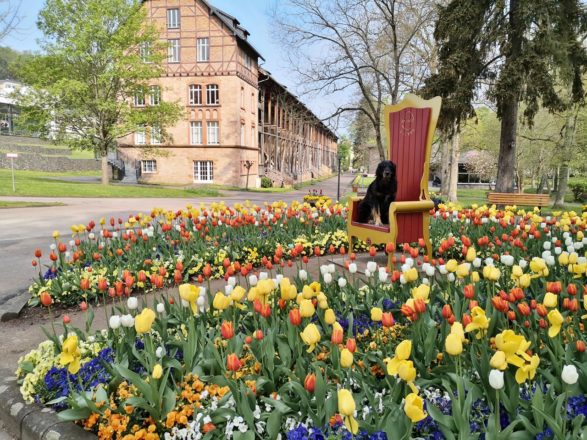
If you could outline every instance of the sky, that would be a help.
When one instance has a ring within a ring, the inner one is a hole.
[[[212,4],[237,18],[240,22],[250,33],[249,40],[266,60],[261,66],[270,72],[282,84],[287,86],[291,93],[296,94],[296,79],[288,65],[288,60],[283,56],[284,50],[273,39],[271,35],[272,30],[269,15],[269,11],[278,4],[279,0],[209,0]],[[36,26],[37,15],[44,5],[45,0],[22,0],[20,13],[21,21],[17,30],[3,40],[0,44],[21,51],[25,50],[34,51],[39,50],[38,40],[43,36]],[[332,109],[333,103],[321,98],[311,101],[306,98],[301,98],[306,105],[321,117],[326,116]]]

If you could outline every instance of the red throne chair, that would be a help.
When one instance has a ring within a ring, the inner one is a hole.
[[[424,100],[415,95],[409,94],[398,104],[384,107],[384,120],[389,147],[389,159],[396,164],[396,169],[398,186],[396,200],[391,203],[389,210],[389,225],[379,226],[357,222],[359,196],[350,199],[347,226],[350,252],[352,252],[357,239],[373,244],[401,243],[413,243],[424,238],[427,256],[432,258],[432,248],[429,231],[430,211],[435,205],[430,199],[428,187],[431,147],[441,106],[441,97],[436,97],[430,100]],[[387,265],[391,266],[391,254]]]

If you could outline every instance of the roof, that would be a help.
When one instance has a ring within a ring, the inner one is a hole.
[[[247,39],[250,34],[245,28],[241,26],[239,21],[233,16],[212,5],[208,0],[201,0],[210,10],[211,15],[217,16],[224,25],[226,25],[236,38],[251,50],[253,53],[264,61],[266,60],[260,53]],[[143,3],[148,0],[142,0]]]
[[[259,76],[260,74],[259,84],[262,85],[262,83],[268,80],[275,84],[279,88],[283,90],[286,94],[289,97],[293,100],[311,115],[317,121],[319,126],[328,134],[334,139],[338,141],[338,136],[326,125],[322,121],[319,117],[315,114],[296,96],[288,90],[286,86],[280,83],[272,76],[270,72],[260,67],[259,68]]]

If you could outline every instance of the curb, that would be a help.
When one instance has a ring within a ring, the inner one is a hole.
[[[28,404],[23,401],[16,378],[10,370],[2,369],[0,373],[1,380],[0,385],[0,418],[4,423],[7,430],[21,440],[96,440],[96,436],[71,422],[64,422],[59,419],[55,411],[36,404]]]
[[[24,290],[19,292],[14,296],[9,299],[0,305],[0,322],[4,322],[18,318],[21,312],[27,304],[29,299],[30,299],[30,295],[27,290]]]

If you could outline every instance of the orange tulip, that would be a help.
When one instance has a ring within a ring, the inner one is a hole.
[[[233,323],[229,321],[223,321],[221,325],[221,334],[223,339],[230,339],[234,336],[235,332],[234,330]]]
[[[392,327],[394,324],[394,320],[393,316],[391,312],[385,312],[382,314],[382,318],[381,321],[383,326],[387,328]]]
[[[227,369],[234,372],[238,371],[241,367],[241,363],[240,360],[237,355],[233,353],[234,354],[229,354],[227,357]]]
[[[313,393],[314,393],[315,389],[316,378],[315,374],[311,373],[305,377],[304,383],[304,387],[308,392]]]
[[[343,339],[344,335],[343,331],[341,328],[337,328],[332,330],[331,341],[334,344],[342,344]]]
[[[48,307],[53,303],[52,297],[51,297],[49,293],[45,292],[42,292],[40,295],[40,301],[43,306]]]

